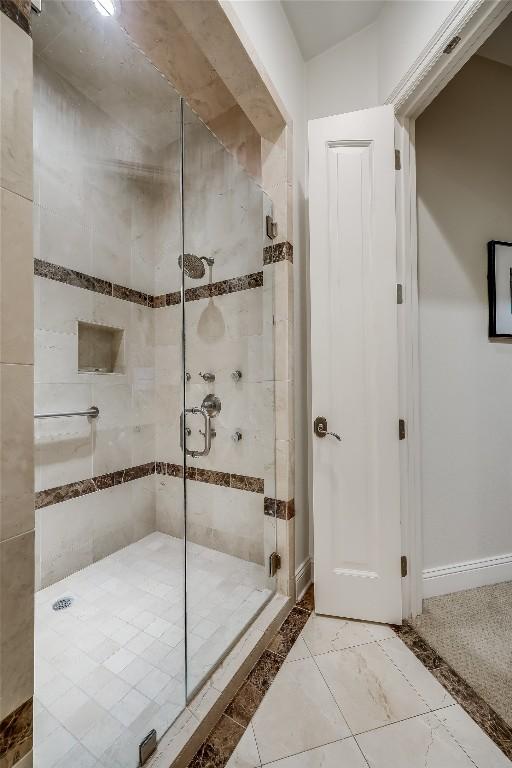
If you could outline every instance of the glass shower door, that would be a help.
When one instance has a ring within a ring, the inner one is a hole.
[[[269,577],[269,557],[276,547],[275,517],[265,514],[265,496],[274,497],[274,421],[273,292],[269,268],[263,266],[263,248],[269,244],[265,234],[265,216],[271,214],[271,205],[259,186],[188,107],[184,106],[183,137],[183,314],[185,383],[184,466],[186,506],[187,694],[191,695],[224,657],[275,591],[275,577]]]
[[[180,273],[178,262],[181,251],[181,98],[121,28],[116,17],[101,15],[101,4],[86,0],[43,3],[42,14],[33,15],[34,69],[35,397],[36,520],[35,693],[35,765],[71,766],[88,765],[134,768],[139,765],[139,746],[154,729],[159,739],[185,706],[185,593],[184,505],[179,427],[182,395]],[[85,417],[93,405],[95,418]]]

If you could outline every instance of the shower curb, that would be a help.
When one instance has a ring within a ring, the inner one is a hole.
[[[222,718],[238,692],[266,652],[267,648],[290,612],[292,605],[292,599],[277,593],[263,609],[204,685],[187,706],[160,741],[157,752],[146,764],[147,768],[186,768],[197,752],[206,743],[210,733]]]

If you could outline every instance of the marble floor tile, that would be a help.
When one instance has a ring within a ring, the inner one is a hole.
[[[349,736],[350,732],[345,721],[313,659],[309,658],[285,664],[281,668],[253,719],[254,731],[262,764],[273,761]]]
[[[370,768],[474,768],[474,764],[437,718],[432,714],[416,717],[356,736],[356,738]]]
[[[317,655],[374,642],[376,638],[370,632],[369,625],[363,622],[346,620],[312,614],[309,619],[301,635],[310,651],[313,655]]]
[[[301,634],[297,640],[292,648],[286,657],[286,663],[306,658],[311,658],[311,653]]]
[[[77,742],[74,738],[63,726],[59,725],[50,735],[39,744],[34,745],[34,752],[35,762],[38,768],[54,768],[58,761],[70,752]]]
[[[76,744],[64,757],[55,764],[54,768],[102,768],[102,764],[98,762],[94,756],[90,753],[80,744]],[[33,768],[38,768],[37,763]]]
[[[359,747],[354,738],[347,738],[347,739],[316,748],[288,758],[267,764],[266,768],[367,768],[367,763],[364,758]]]
[[[393,663],[385,654],[377,642],[315,656],[315,661],[334,696],[351,730],[355,734],[420,714],[428,710],[427,706]]]
[[[496,745],[459,705],[456,704],[434,713],[447,730],[473,761],[478,768],[510,768],[511,762]]]
[[[252,724],[249,725],[233,753],[227,764],[227,768],[260,768],[261,764]]]
[[[382,641],[380,645],[384,652],[394,663],[428,706],[432,710],[448,706],[455,702],[446,689],[440,684],[397,636],[393,638]]]

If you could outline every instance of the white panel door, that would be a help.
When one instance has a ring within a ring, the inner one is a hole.
[[[312,395],[313,417],[327,417],[327,430],[339,433],[341,442],[333,436],[313,437],[313,487],[315,602],[318,613],[383,622],[402,622],[400,557],[401,553],[398,423],[398,399],[394,118],[392,106],[384,106],[309,122],[309,181]]]

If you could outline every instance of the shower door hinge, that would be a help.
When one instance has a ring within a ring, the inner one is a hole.
[[[404,440],[406,437],[406,423],[404,419],[399,419],[399,440]]]
[[[277,224],[270,215],[266,215],[266,235],[271,239],[275,239],[278,233],[277,228]]]
[[[157,733],[155,729],[152,729],[139,745],[139,766],[143,766],[149,758],[155,751],[157,747]]]
[[[42,0],[31,0],[31,5],[33,10],[37,13],[41,13],[42,9]]]
[[[395,170],[401,170],[401,153],[399,149],[395,149],[394,151],[395,155]]]
[[[443,53],[447,54],[451,54],[455,47],[459,44],[461,40],[461,36],[454,36],[449,42],[446,46],[443,51]]]
[[[397,304],[402,306],[403,302],[403,285],[401,284],[397,284]]]
[[[277,552],[273,552],[269,557],[269,576],[271,577],[275,576],[276,572],[281,568],[281,556]]]
[[[407,556],[401,556],[401,562],[400,560],[401,566],[401,577],[404,578],[408,575],[408,563]]]

